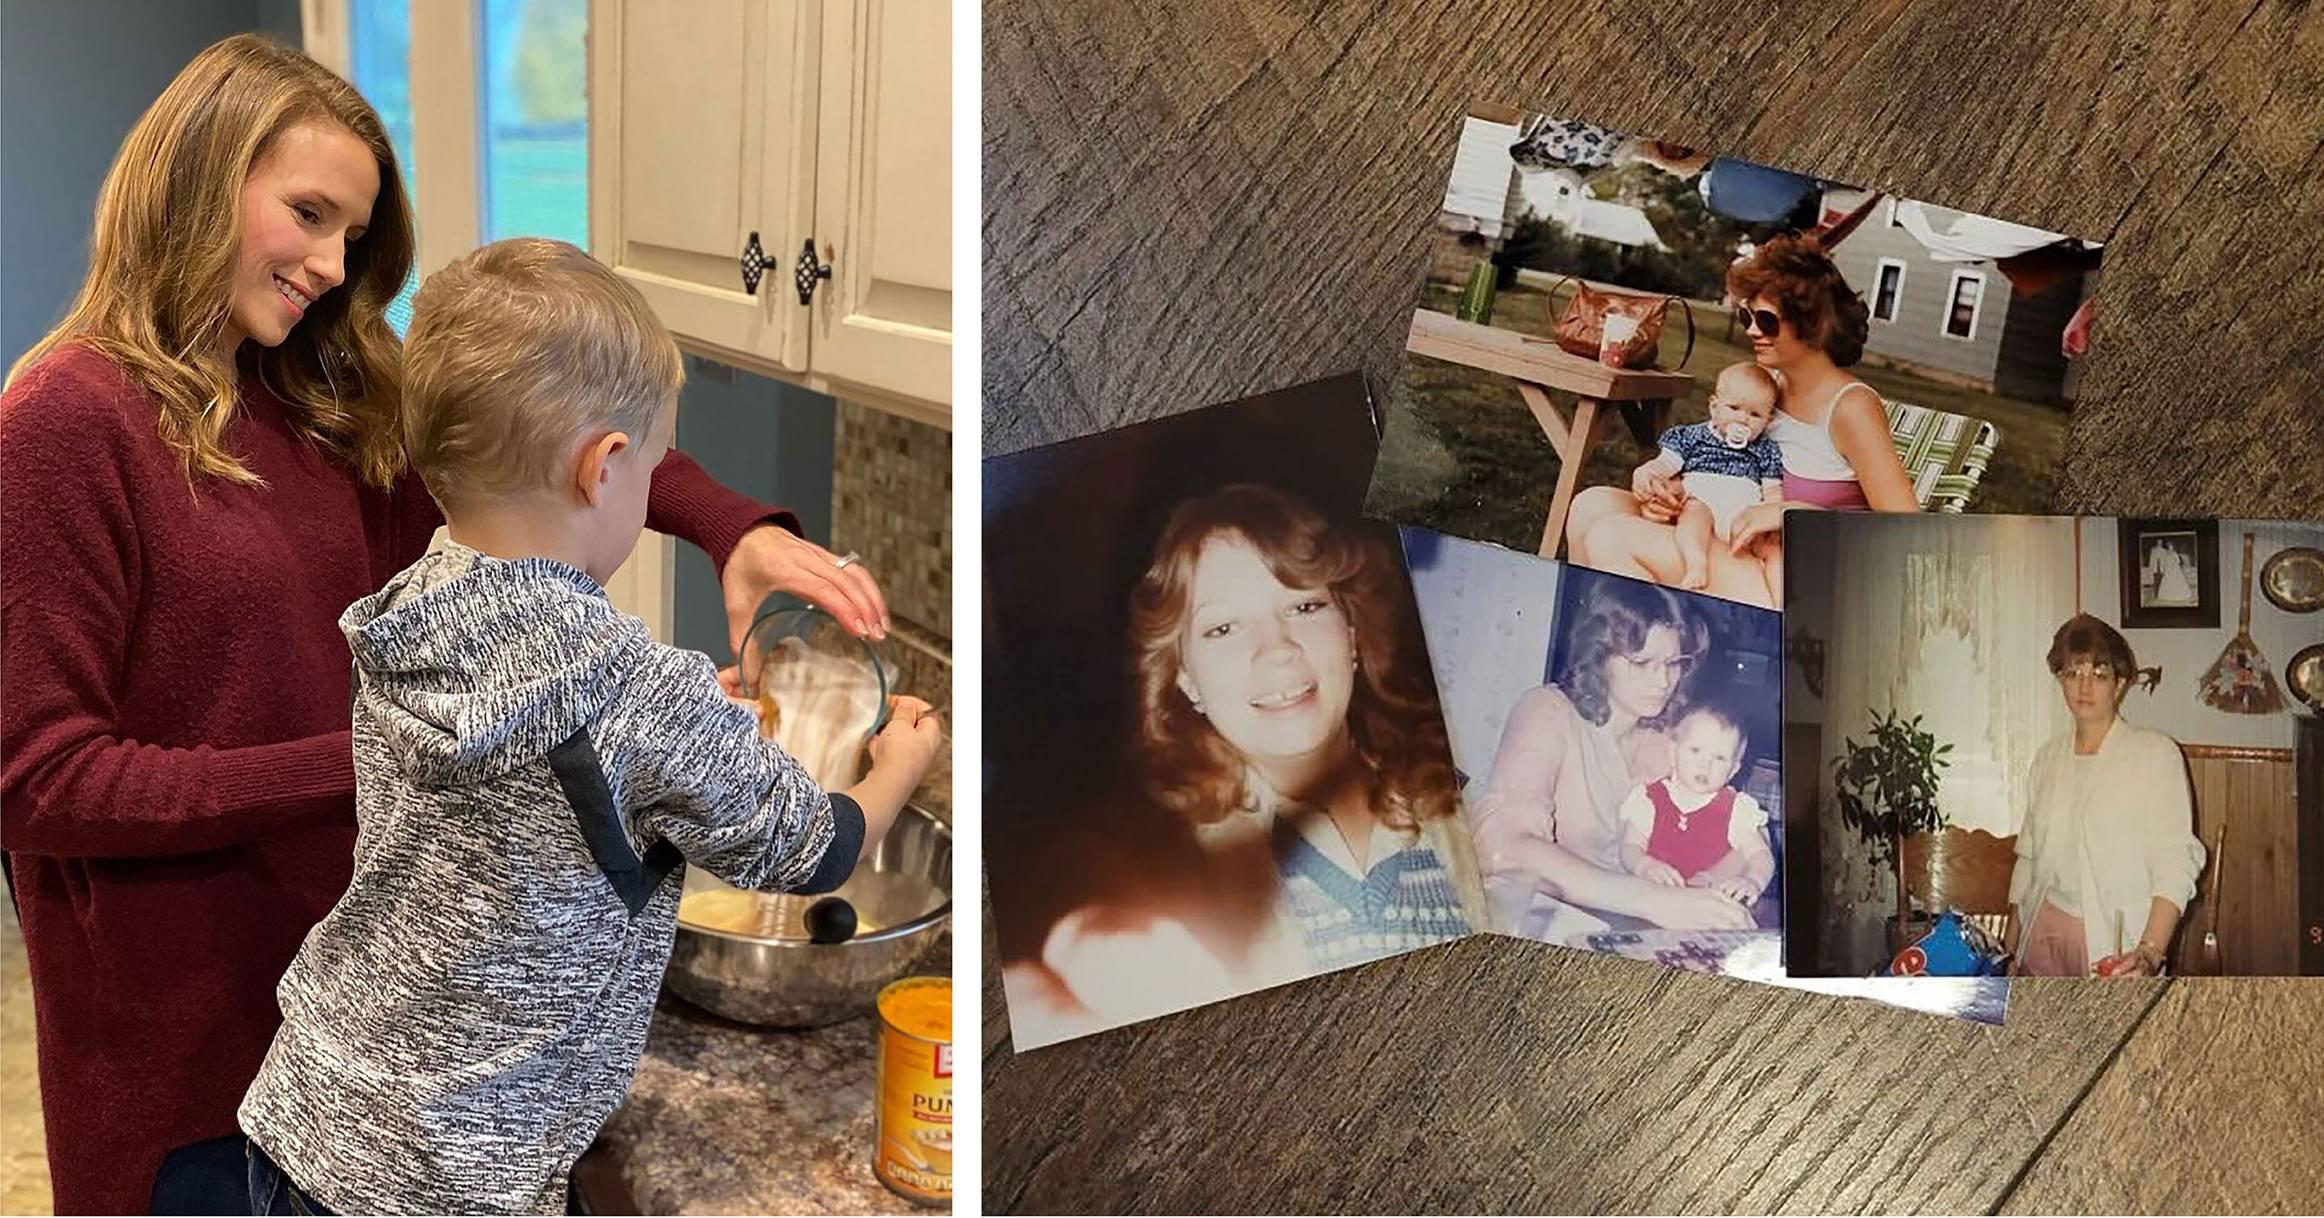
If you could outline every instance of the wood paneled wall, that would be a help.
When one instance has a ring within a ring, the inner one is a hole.
[[[2197,831],[2208,852],[2217,848],[2223,823],[2227,839],[2219,861],[2206,864],[2203,886],[2189,910],[2176,948],[2182,970],[2199,946],[2202,934],[2211,924],[2210,904],[2216,899],[2223,975],[2296,975],[2299,971],[2298,839],[2292,751],[2183,745],[2195,794]]]

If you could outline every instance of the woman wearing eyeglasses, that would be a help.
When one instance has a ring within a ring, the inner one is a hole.
[[[1880,393],[1845,370],[1859,361],[1868,332],[1868,308],[1815,238],[1789,234],[1769,241],[1728,271],[1728,285],[1758,364],[1773,373],[1782,390],[1781,407],[1766,432],[1782,452],[1783,500],[1753,505],[1737,513],[1726,547],[1714,547],[1706,591],[1723,598],[1764,605],[1771,601],[1761,561],[1749,553],[1756,538],[1780,534],[1782,513],[1795,507],[1913,512],[1920,509],[1909,477],[1895,450]],[[1570,557],[1584,566],[1676,586],[1685,572],[1674,521],[1684,505],[1683,495],[1636,495],[1626,488],[1592,487],[1576,496],[1566,528]]]
[[[2016,839],[2016,862],[2011,884],[2016,973],[2037,976],[2149,976],[2161,972],[2175,928],[2195,890],[2206,852],[2194,834],[2191,789],[2178,745],[2169,736],[2122,721],[2118,712],[2136,665],[2121,633],[2093,616],[2078,613],[2056,632],[2047,658],[2074,726],[2038,750],[2029,775],[2030,799]]]
[[[1592,592],[1567,640],[1566,659],[1556,682],[1525,693],[1511,710],[1489,775],[1471,806],[1471,825],[1497,930],[1514,932],[1538,892],[1596,910],[1631,915],[1670,929],[1747,929],[1755,923],[1748,907],[1709,887],[1669,887],[1629,874],[1621,867],[1621,804],[1634,786],[1671,774],[1675,758],[1668,728],[1686,704],[1680,693],[1709,648],[1708,629],[1675,592],[1647,584],[1606,579]]]

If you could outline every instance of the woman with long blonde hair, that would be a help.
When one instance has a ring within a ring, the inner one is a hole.
[[[397,163],[377,114],[349,84],[299,52],[244,34],[201,51],[148,109],[124,142],[98,196],[88,278],[61,322],[13,367],[0,403],[0,660],[9,695],[0,706],[0,826],[32,975],[45,1129],[57,1212],[144,1213],[162,1160],[174,1148],[236,1133],[235,1110],[279,1022],[273,988],[304,937],[348,884],[355,841],[349,657],[337,616],[422,554],[442,516],[400,450],[400,345],[383,314],[413,267],[413,228]],[[720,565],[730,607],[780,587],[805,595],[870,634],[885,629],[885,606],[871,577],[795,536],[796,519],[721,488],[675,452],[655,473],[650,525],[697,543]]]

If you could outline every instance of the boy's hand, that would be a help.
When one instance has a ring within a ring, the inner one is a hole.
[[[942,721],[927,701],[908,695],[892,696],[890,720],[869,743],[868,750],[875,768],[896,767],[912,773],[915,782],[931,765],[942,740]]]

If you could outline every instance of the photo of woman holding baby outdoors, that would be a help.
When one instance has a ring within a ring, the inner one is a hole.
[[[86,279],[53,328],[15,363],[0,401],[0,530],[7,542],[0,655],[10,694],[0,706],[0,792],[11,894],[29,956],[48,1165],[58,1212],[142,1213],[200,1192],[156,1200],[156,1173],[172,1150],[237,1134],[236,1111],[281,1023],[276,987],[303,941],[349,886],[356,841],[349,647],[340,614],[421,558],[444,515],[405,457],[403,344],[384,314],[414,270],[414,225],[402,171],[377,111],[347,82],[301,52],[247,33],[217,42],[190,61],[130,129],[97,196]],[[720,570],[739,640],[754,606],[775,588],[803,595],[864,635],[886,629],[884,598],[869,573],[802,538],[793,515],[727,490],[676,450],[649,471],[648,523],[699,546]],[[652,449],[645,436],[614,434],[609,460]],[[239,1148],[218,1166],[231,1193],[248,1167]]]
[[[2078,378],[2071,363],[2086,352],[2102,252],[2096,243],[1573,118],[1535,114],[1478,102],[1462,123],[1399,373],[1367,509],[1378,517],[1764,608],[1784,602],[1783,521],[1791,511],[1992,512],[2047,510]]]
[[[1594,486],[1577,495],[1567,527],[1568,550],[1575,563],[1772,608],[1782,604],[1781,532],[1783,512],[1794,509],[1916,511],[1920,508],[1891,438],[1880,392],[1847,371],[1861,356],[1867,333],[1868,308],[1813,236],[1786,236],[1769,241],[1727,275],[1739,328],[1750,340],[1754,363],[1732,365],[1718,373],[1706,423],[1675,427],[1659,438],[1660,452],[1637,470],[1630,490]]]

